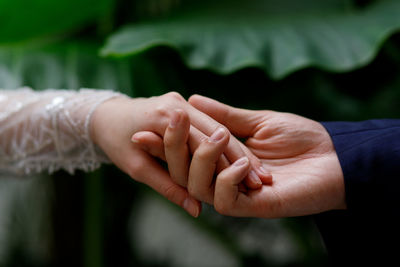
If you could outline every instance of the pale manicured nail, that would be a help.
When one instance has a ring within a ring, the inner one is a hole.
[[[248,175],[251,181],[256,184],[259,185],[263,184],[262,183],[259,177],[254,170],[252,170],[248,173],[250,174]]]
[[[259,166],[259,171],[264,174],[270,174],[270,172],[266,170],[262,165],[260,168]]]
[[[175,128],[178,124],[179,122],[181,117],[180,112],[176,111],[175,109],[172,113],[171,118],[169,125],[170,128]]]
[[[243,166],[244,165],[248,163],[249,161],[247,157],[243,157],[239,159],[235,162],[234,163],[233,165],[237,167]]]
[[[223,139],[225,135],[225,130],[223,128],[219,128],[210,136],[209,140],[210,142],[214,142],[215,143]]]
[[[138,144],[141,142],[134,136],[132,136],[131,141],[134,143]]]
[[[183,207],[188,213],[194,217],[198,217],[199,213],[199,209],[197,205],[194,200],[189,197],[185,199],[183,203]]]
[[[262,181],[263,183],[267,183],[267,184],[272,182],[273,177],[271,172],[266,169],[262,166],[259,167],[259,172],[261,173],[262,177]]]

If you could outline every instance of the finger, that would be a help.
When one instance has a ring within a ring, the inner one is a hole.
[[[218,160],[219,160],[229,141],[230,133],[224,128],[218,128],[208,139],[203,141],[194,153],[190,167],[189,173],[188,190],[191,195],[197,199],[211,204],[213,203],[214,187],[214,175]]]
[[[151,155],[160,159],[164,161],[166,161],[164,149],[164,144],[163,140],[160,136],[153,132],[145,131],[141,131],[136,133],[132,136],[131,141],[139,148],[147,152]]]
[[[263,184],[271,185],[273,182],[273,177],[271,173],[264,168],[260,160],[242,143],[240,143],[241,146],[246,155],[250,160],[250,161],[254,167],[250,170],[249,175],[245,178],[244,182],[249,188],[251,183],[249,176],[251,175],[255,175],[251,172],[256,172],[256,176],[260,178]]]
[[[207,115],[201,112],[193,107],[189,105],[188,113],[191,119],[191,123],[196,129],[200,130],[203,134],[207,136],[211,136],[218,128],[223,127],[227,128],[223,125],[222,125]],[[224,153],[227,158],[230,162],[234,162],[239,158],[245,156],[245,154],[239,144],[238,139],[230,138],[228,146]]]
[[[188,213],[194,217],[198,217],[200,213],[201,209],[201,203],[189,195],[188,191],[184,188],[174,183],[166,170],[152,157],[144,151],[140,151],[138,155],[133,159],[134,163],[132,164],[139,166],[135,168],[135,175],[131,175],[131,177],[146,184],[165,197],[172,202],[180,206],[185,209]]]
[[[224,154],[223,153],[217,163],[216,169],[216,173],[219,173],[224,169],[230,166],[230,163]]]
[[[136,133],[132,137],[132,141],[141,149],[147,152],[151,155],[160,159],[167,162],[165,155],[164,148],[164,142],[162,138],[158,135],[152,132],[146,131],[141,131]],[[201,143],[201,140],[206,139],[208,137],[196,128],[190,125],[190,137],[188,142],[191,153],[189,154],[193,154]],[[220,159],[218,160],[217,165],[216,172],[218,173],[229,166],[230,166],[230,162],[228,160],[225,155],[221,155]],[[246,183],[249,188],[254,188],[251,183],[247,177]],[[242,191],[245,192],[246,190],[242,184]],[[249,153],[248,156],[252,156],[251,153]],[[178,161],[178,165],[182,163]],[[260,176],[261,180],[264,177]],[[173,159],[175,157],[170,157]]]
[[[189,103],[196,108],[210,116],[220,123],[226,126],[231,133],[237,136],[244,137],[251,137],[261,122],[264,115],[265,117],[265,111],[262,116],[259,112],[248,110],[235,108],[212,99],[198,95],[194,95],[189,99]],[[256,156],[239,141],[235,138],[231,138],[232,143],[236,142],[241,145],[242,150],[249,159],[252,167],[244,182],[249,188],[256,189],[260,187],[259,180],[261,179],[262,183],[267,184],[272,184],[272,176],[270,172],[263,168],[261,163]],[[234,160],[238,159],[233,157]]]
[[[165,161],[164,144],[162,138],[156,134],[152,132],[146,131],[136,132],[132,137],[132,141],[140,148],[152,155]],[[209,138],[193,126],[190,126],[190,135],[191,137],[188,142],[189,144],[189,153],[193,154],[201,143],[201,139],[202,140]],[[221,155],[221,156],[217,164],[217,170],[216,168],[217,173],[218,173],[230,165],[230,164],[225,155]]]
[[[208,115],[220,123],[226,126],[234,136],[245,137],[252,136],[254,131],[261,121],[264,114],[261,115],[259,112],[255,111],[236,108],[230,106],[217,101],[213,99],[198,95],[193,95],[188,100],[191,105],[202,112]]]
[[[259,169],[262,167],[261,163],[257,157],[256,157],[240,142],[231,135],[228,147],[231,143],[231,139],[235,139],[238,145],[241,150],[237,152],[246,156],[250,159],[251,165],[254,166],[250,171],[246,177],[244,183],[247,188],[253,189],[257,189],[262,186],[262,182],[267,183],[272,183],[272,175],[263,169]],[[204,134],[194,127],[191,127],[190,132],[189,141],[189,145],[192,155],[196,150],[197,148],[203,140],[207,138]],[[232,164],[229,163],[235,161],[231,158],[230,160],[223,154],[218,161],[216,169],[218,173]],[[234,145],[236,148],[236,143]],[[227,148],[224,153],[226,152]]]
[[[190,124],[189,118],[186,112],[180,109],[174,110],[171,114],[171,120],[165,132],[164,139],[164,148],[166,160],[168,164],[169,173],[173,181],[181,186],[186,187],[187,183],[190,160],[189,153],[189,149],[187,143],[189,134]]]
[[[237,161],[229,167],[224,170],[218,175],[216,179],[214,201],[214,208],[220,213],[224,215],[237,216],[242,216],[241,203],[237,203],[243,198],[238,197],[244,194],[240,192],[240,185],[244,179],[250,167],[249,159],[247,157],[243,157]]]
[[[160,107],[156,108],[156,112],[157,116],[148,117],[149,123],[154,128],[149,128],[145,130],[153,131],[159,134],[159,135],[163,135],[168,124],[169,119],[170,115],[170,111],[177,107],[176,104],[183,109],[188,113],[192,125],[203,133],[204,135],[209,136],[218,128],[222,126],[222,125],[204,113],[195,108],[184,100],[179,94],[175,93],[169,93],[163,97],[168,97],[166,100],[165,105]],[[229,162],[233,162],[239,158],[245,155],[238,141],[234,139],[230,139],[228,146],[224,153]],[[252,188],[257,188],[261,187],[262,183],[259,177],[253,175],[253,180],[258,180],[252,186]]]

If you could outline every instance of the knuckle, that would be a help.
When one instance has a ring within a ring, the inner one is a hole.
[[[211,151],[204,146],[204,145],[199,147],[193,156],[193,160],[191,161],[198,161],[202,162],[209,161],[212,155],[212,151]]]
[[[182,109],[179,109],[180,114],[183,121],[188,122],[190,121],[190,118],[188,113],[186,113],[188,112]]]
[[[167,97],[173,100],[178,101],[185,101],[185,100],[182,95],[181,96],[178,92],[172,91],[174,92],[170,92],[166,94]]]
[[[161,105],[157,106],[155,110],[157,115],[163,117],[169,116],[168,115],[168,109],[169,109],[166,104],[159,104]]]
[[[177,193],[177,185],[173,184],[168,184],[170,185],[166,185],[162,190],[164,197],[168,199],[170,201],[175,203],[178,194]]]

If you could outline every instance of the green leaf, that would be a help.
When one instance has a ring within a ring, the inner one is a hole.
[[[29,46],[24,46],[0,48],[0,88],[5,88],[12,89],[24,86],[29,86],[37,90],[50,88],[59,89],[77,89],[85,87],[88,88],[111,89],[120,91],[129,95],[133,95],[131,75],[131,65],[129,60],[119,60],[105,59],[98,56],[98,45],[92,43],[78,42],[71,43],[56,44],[37,47]]]
[[[0,0],[0,43],[6,43],[17,42],[65,32],[78,29],[81,26],[97,20],[112,10],[112,0]]]
[[[136,54],[157,46],[168,46],[178,51],[188,66],[195,69],[207,68],[222,74],[227,74],[248,67],[261,67],[273,78],[279,79],[299,69],[312,66],[339,72],[348,71],[367,64],[375,57],[381,45],[389,36],[400,28],[400,0],[388,0],[376,1],[362,9],[352,6],[350,1],[341,0],[272,0],[224,1],[187,1],[187,6],[169,17],[127,26],[111,36],[101,51],[103,55],[119,57]]]

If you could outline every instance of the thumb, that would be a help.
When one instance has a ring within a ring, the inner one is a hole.
[[[164,144],[163,140],[160,136],[153,132],[149,131],[138,131],[140,132],[136,132],[131,138],[131,141],[135,144],[141,149],[147,152],[151,155],[164,161],[166,161],[165,153],[164,148]]]
[[[217,101],[213,99],[198,95],[193,95],[188,100],[191,105],[197,109],[208,115],[220,123],[226,126],[230,130],[232,134],[241,137],[245,137],[252,136],[257,125],[261,122],[263,117],[261,113],[257,111],[235,108]]]

